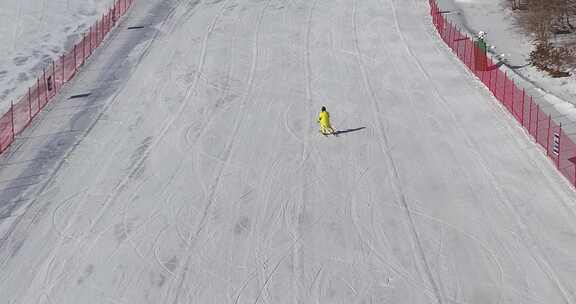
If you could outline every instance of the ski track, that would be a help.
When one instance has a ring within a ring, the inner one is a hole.
[[[267,2],[266,6],[263,10],[258,20],[256,36],[253,48],[252,66],[250,72],[245,94],[240,102],[241,108],[240,116],[236,120],[234,130],[231,135],[226,150],[226,159],[225,163],[221,165],[219,171],[208,195],[205,199],[206,199],[207,204],[204,209],[202,217],[199,224],[194,233],[190,232],[189,243],[198,238],[203,229],[205,228],[208,211],[214,202],[214,198],[220,182],[223,173],[229,165],[237,133],[241,124],[244,114],[244,109],[247,98],[251,92],[258,56],[258,40],[259,31],[264,12],[270,2]],[[177,283],[176,295],[173,301],[174,303],[178,303],[179,293],[186,278],[186,271],[190,262],[191,254],[186,257],[186,262],[178,269],[179,271],[178,277],[179,283]],[[205,38],[202,57],[204,57],[207,43],[210,34],[214,28],[219,18],[223,13],[228,1],[226,1],[222,6],[220,13],[214,19]],[[198,80],[201,73],[202,69],[198,68]],[[191,252],[191,247],[187,249]]]
[[[516,221],[519,226],[522,227],[521,232],[526,232],[529,234],[524,238],[528,238],[527,243],[534,244],[538,243],[523,219],[519,218],[519,213],[515,211],[513,205],[498,182],[488,165],[481,155],[476,151],[480,150],[477,144],[470,140],[461,126],[457,118],[436,86],[433,86],[433,92],[449,114],[456,123],[454,125],[471,148],[471,152],[477,154],[479,162],[492,187],[496,190],[496,193],[500,201],[508,208],[511,215]],[[533,250],[528,249],[532,257],[539,266],[542,271],[557,288],[564,299],[566,303],[574,303],[567,291],[566,288],[550,265],[542,251],[540,247],[535,255]],[[434,84],[434,79],[430,77],[428,73],[423,67],[421,63],[409,47],[404,36],[402,35],[396,11],[396,7],[393,0],[387,0],[391,5],[397,32],[400,34],[402,43],[405,47],[406,51],[410,54],[413,59],[413,63],[420,69],[421,75],[426,77],[429,81],[429,83]],[[502,292],[500,292],[498,303],[502,301]]]
[[[10,222],[6,239],[0,242],[0,285],[19,286],[18,263],[25,262],[27,285],[12,292],[1,291],[13,303],[64,303],[79,295],[87,303],[114,303],[151,302],[180,304],[207,301],[236,303],[379,303],[404,301],[414,303],[576,303],[569,268],[576,264],[570,257],[570,233],[576,235],[571,202],[576,196],[537,148],[500,105],[491,101],[489,92],[481,87],[437,36],[427,14],[427,4],[420,0],[311,0],[165,0],[164,17],[131,59],[133,82],[142,75],[142,93],[129,91],[140,103],[125,99],[130,87],[120,88],[104,104],[58,103],[15,144],[3,166],[8,171],[42,162],[27,155],[19,157],[35,140],[47,143],[61,134],[40,137],[43,124],[53,124],[69,116],[68,111],[91,108],[96,119],[81,132],[53,169],[13,179],[2,174],[0,183],[27,189],[24,196],[32,198]],[[492,159],[481,135],[474,135],[454,96],[444,94],[449,89],[434,65],[434,56],[452,64],[445,69],[463,79],[461,89],[469,104],[488,102],[489,107],[477,107],[500,125],[492,136],[510,136],[503,158],[518,155],[513,172],[543,172],[527,193],[528,183],[510,186],[511,178],[498,172],[503,161]],[[334,111],[334,124],[342,130],[365,127],[362,132],[326,137],[316,134],[315,114],[324,101]],[[449,127],[454,139],[434,153],[410,166],[405,158],[411,148],[432,149],[439,145],[435,136]],[[433,185],[458,187],[451,196],[428,197],[417,188],[435,169],[440,171]],[[541,198],[557,199],[549,214],[530,217]],[[390,113],[414,113],[406,126]],[[89,183],[65,187],[66,174]],[[416,136],[417,146],[403,138],[425,130],[434,136]],[[136,109],[125,117],[111,111],[126,109],[124,102]],[[444,161],[451,156],[454,168],[439,170]],[[11,246],[22,246],[14,256],[10,256]],[[130,162],[122,163],[109,155],[124,157]],[[566,223],[546,223],[548,219],[563,219]],[[50,246],[35,253],[33,249],[45,243]],[[15,38],[21,24],[15,24],[12,34]],[[569,211],[564,218],[552,212]],[[423,111],[423,96],[430,108]],[[529,198],[540,189],[545,194]]]
[[[161,140],[163,136],[159,136],[155,142],[142,154],[135,167],[130,171],[125,173],[123,179],[120,183],[116,185],[115,189],[102,206],[94,219],[88,227],[85,237],[81,239],[76,239],[77,244],[75,253],[79,253],[83,250],[90,252],[94,247],[101,236],[114,226],[110,225],[106,227],[101,231],[97,233],[93,230],[99,220],[109,208],[107,207],[114,202],[119,192],[123,190],[125,186],[135,172],[139,170],[142,163],[147,157],[152,148]],[[83,197],[77,205],[75,210],[78,211],[80,207],[86,204],[88,194],[85,190],[83,193]],[[165,134],[173,121],[176,119],[173,117],[170,123],[166,123],[164,128],[162,129],[161,134]],[[89,237],[93,237],[92,243],[87,250],[81,247],[87,243]],[[58,252],[53,250],[51,260],[54,260]],[[177,113],[182,113],[183,108],[187,103],[181,103],[182,108]],[[145,57],[146,51],[140,58],[139,62]],[[151,42],[147,48],[148,51],[153,44]],[[70,218],[76,218],[76,212],[75,212]],[[61,236],[59,245],[65,238]],[[170,83],[166,82],[162,85],[165,87]],[[65,273],[62,273],[59,277],[64,278]],[[96,179],[98,180],[103,179],[102,175]],[[141,182],[137,189],[145,183]],[[57,284],[52,283],[50,289]],[[53,248],[57,249],[61,246],[56,246]],[[101,113],[101,114],[106,112],[106,108]],[[100,171],[100,175],[104,173],[104,171]],[[52,271],[50,267],[47,273]],[[90,235],[91,231],[94,235]],[[155,40],[157,36],[152,39]],[[82,260],[77,263],[80,264]],[[99,120],[97,119],[95,123]]]
[[[59,171],[65,163],[68,158],[83,141],[85,140],[102,117],[104,113],[117,102],[118,93],[117,92],[110,102],[106,104],[93,122],[80,137],[75,145],[67,151],[61,161],[56,166],[52,173],[47,177],[43,183],[43,186],[36,190],[36,198],[30,201],[29,205],[33,205],[41,199],[44,193],[48,191],[52,181],[56,178]],[[142,60],[148,53],[157,37],[157,33],[147,45],[144,51],[139,58],[136,65],[138,66]],[[11,235],[13,230],[17,225],[13,225],[7,235]],[[26,208],[24,214],[19,219],[25,218],[24,217],[30,208]],[[26,143],[24,142],[17,147],[16,148],[16,152]],[[31,227],[29,224],[25,231],[29,231]],[[31,129],[37,129],[33,124]],[[0,250],[2,246],[0,243]],[[1,263],[4,264],[5,260]],[[169,19],[171,15],[167,17]],[[161,26],[162,28],[164,21]]]
[[[412,59],[412,63],[425,75],[430,82],[428,83],[433,83],[433,79],[427,75],[421,64],[410,48],[406,41],[406,39],[402,32],[396,11],[396,8],[393,2],[395,0],[387,0],[394,19],[394,24],[397,32],[400,37],[400,40],[405,49]],[[487,250],[498,266],[499,276],[499,282],[498,286],[499,290],[498,304],[502,301],[503,290],[505,287],[504,276],[504,272],[500,262],[498,260],[494,254],[486,245],[475,238],[473,238],[474,240]],[[451,114],[451,116],[456,122],[454,125],[460,130],[462,131],[462,136],[467,137],[464,131],[458,126],[462,125],[457,120],[450,107],[443,104],[446,112]],[[441,125],[436,118],[431,115],[427,117],[436,121],[440,125]],[[409,100],[411,100],[414,104],[414,100],[408,95]],[[440,98],[443,98],[439,93],[436,95]],[[482,155],[478,155],[478,159],[482,159]],[[404,89],[405,92],[410,92],[408,89]],[[408,207],[406,211],[410,212]],[[468,234],[465,234],[469,237],[472,237]],[[444,226],[448,223],[443,223]],[[472,149],[471,149],[471,151],[477,151]],[[460,232],[464,234],[463,231]],[[382,0],[379,1],[383,2]]]
[[[434,278],[430,270],[430,267],[423,249],[418,231],[415,225],[415,222],[409,211],[408,199],[400,184],[399,171],[394,159],[390,152],[388,136],[380,130],[382,130],[381,122],[379,118],[375,117],[375,121],[379,124],[376,129],[376,130],[381,132],[380,137],[380,149],[386,157],[392,169],[394,181],[393,182],[399,196],[399,201],[404,207],[408,220],[412,234],[412,240],[416,245],[416,249],[419,259],[422,263],[426,273],[428,281],[432,286],[436,299],[438,303],[443,304],[441,290]],[[375,110],[374,113],[379,114],[380,110],[377,104],[377,98],[368,78],[368,76],[362,60],[358,57],[358,64],[362,73],[362,77],[364,82],[364,89],[366,89],[371,100]],[[353,13],[354,42],[356,53],[361,54],[361,51],[359,47],[357,23],[357,1],[353,0]]]

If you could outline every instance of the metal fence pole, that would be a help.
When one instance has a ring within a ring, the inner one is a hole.
[[[103,40],[104,38],[104,15],[102,15],[101,23],[100,25],[101,35],[100,39],[101,37],[100,44]]]
[[[83,36],[82,45],[82,66],[85,62],[86,58],[86,35],[84,32]]]
[[[448,22],[449,29],[448,34],[448,41],[449,41],[448,45],[453,51],[453,26],[451,22]]]
[[[505,72],[504,75],[504,90],[503,95],[504,103],[506,106],[507,102],[507,84],[509,81],[507,74],[507,72]]]
[[[489,70],[488,73],[488,87],[491,92],[494,93],[492,86],[492,71],[494,70]],[[490,62],[492,66],[493,64],[492,60],[491,59]]]
[[[53,83],[52,86],[54,89],[54,94],[55,96],[57,91],[56,74],[55,67],[55,63],[56,62],[52,61],[52,77],[51,75],[52,83]]]
[[[540,111],[539,109],[539,105],[537,105],[537,110],[536,108],[537,113],[536,122],[536,141],[538,144],[538,138],[539,132],[538,134],[539,124],[539,115]]]
[[[28,98],[29,110],[29,122],[32,118],[32,114],[31,99],[32,99],[31,92],[31,88],[30,86],[28,92],[28,96],[27,100]]]
[[[562,127],[562,123],[559,124],[558,139],[558,147],[557,164],[557,168],[560,169],[560,165],[561,149],[561,145]]]
[[[89,33],[89,52],[90,50],[89,54],[91,55],[93,51],[92,47],[93,33],[93,29],[92,31],[93,26],[90,26]]]
[[[469,54],[470,59],[469,62],[469,67],[474,73],[475,68],[474,67],[474,48],[475,46],[473,41],[472,38],[469,38],[468,43],[470,45]]]
[[[515,116],[518,121],[518,118],[515,111],[515,101],[514,99],[515,95],[516,85],[513,80],[511,80],[512,84],[511,100],[512,106],[512,111],[514,118]]]
[[[46,75],[46,71],[44,68],[43,73],[43,82],[45,94],[45,103],[44,105],[48,103],[48,91]]]
[[[530,135],[531,133],[531,126],[532,110],[532,102],[530,102],[529,107],[529,114],[528,131]]]
[[[38,108],[37,108],[39,111],[40,107],[40,102],[41,104],[40,95],[40,80],[41,79],[37,78],[37,104]],[[36,111],[35,115],[37,113]]]
[[[65,55],[62,55],[61,60],[62,67],[61,69],[62,77],[61,82],[62,80],[62,84],[61,86],[63,86],[63,85],[66,81],[65,76]]]
[[[15,137],[14,117],[14,103],[15,102],[11,101],[11,119],[12,135],[11,142],[13,142]]]
[[[74,71],[76,71],[77,65],[77,46],[75,43],[74,47],[74,51],[73,49],[74,55]]]
[[[523,87],[522,92],[521,113],[521,124],[524,125],[525,103],[525,90]]]
[[[551,123],[551,115],[549,115],[548,129],[547,132],[547,145],[546,143],[547,156],[550,156],[549,150],[550,140]]]

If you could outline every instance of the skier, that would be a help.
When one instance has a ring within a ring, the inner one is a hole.
[[[323,105],[317,121],[320,125],[320,131],[323,135],[334,134],[335,130],[331,127],[330,120],[330,116],[329,112],[326,111],[326,107],[324,106]]]

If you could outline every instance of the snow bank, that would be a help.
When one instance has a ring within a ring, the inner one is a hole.
[[[62,0],[47,1],[27,0],[2,0],[0,4],[0,108],[5,108],[10,101],[19,97],[34,83],[39,72],[51,59],[55,59],[71,46],[79,39],[78,35],[84,32],[113,4],[113,0],[78,0],[74,1]]]

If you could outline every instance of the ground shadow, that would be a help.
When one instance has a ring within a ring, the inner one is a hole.
[[[367,128],[365,127],[359,127],[361,128],[356,128],[343,130],[339,130],[335,132],[334,131],[334,135],[338,135],[348,133],[359,131]]]
[[[513,70],[520,69],[526,67],[530,65],[529,63],[522,65],[510,65],[508,64],[504,61],[499,61],[499,62],[487,68],[487,71],[489,71],[497,69],[504,65]]]

